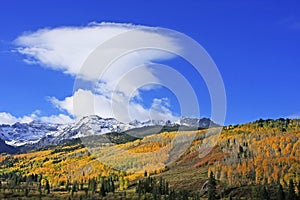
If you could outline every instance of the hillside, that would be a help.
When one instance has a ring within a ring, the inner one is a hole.
[[[216,129],[175,132],[164,132],[152,135],[148,135],[143,138],[134,138],[120,134],[110,135],[110,140],[120,141],[113,144],[93,137],[89,137],[81,141],[55,146],[40,150],[14,155],[3,154],[0,159],[0,172],[2,179],[2,184],[8,187],[7,177],[21,176],[25,182],[14,188],[25,187],[26,177],[42,174],[44,180],[42,185],[45,189],[45,182],[49,182],[52,193],[47,197],[59,198],[72,197],[72,193],[68,191],[75,185],[79,185],[73,198],[83,196],[86,190],[90,191],[91,180],[95,180],[97,197],[100,198],[101,184],[108,180],[114,182],[115,194],[109,193],[104,199],[117,198],[126,191],[127,199],[138,198],[136,191],[138,180],[143,180],[144,172],[158,180],[162,177],[168,185],[177,195],[192,196],[206,199],[208,189],[206,185],[210,172],[213,172],[217,181],[216,192],[217,197],[256,199],[260,199],[263,190],[273,198],[277,195],[279,184],[283,187],[283,191],[288,195],[292,180],[295,195],[299,194],[300,170],[300,120],[280,119],[276,120],[260,120],[247,124],[224,127],[220,136],[214,133]],[[29,193],[35,197],[38,193],[33,187]],[[2,195],[10,196],[9,190],[1,190]],[[155,197],[151,196],[146,193],[147,200]],[[43,196],[48,196],[43,191]]]

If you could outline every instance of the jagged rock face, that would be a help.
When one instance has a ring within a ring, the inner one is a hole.
[[[12,125],[0,125],[0,139],[4,140],[7,144],[15,146],[19,146],[25,144],[33,144],[37,142],[43,137],[47,134],[51,133],[55,133],[58,129],[59,125],[57,124],[48,124],[36,121],[33,121],[29,123],[20,123],[18,122]]]
[[[93,115],[84,117],[78,121],[70,124],[49,124],[37,121],[33,121],[29,123],[16,123],[12,125],[0,125],[0,138],[7,144],[14,146],[31,145],[35,145],[35,147],[42,147],[46,146],[50,144],[58,144],[64,141],[76,138],[80,138],[93,135],[99,135],[112,132],[121,132],[135,128],[145,127],[150,126],[176,126],[181,125],[193,127],[207,128],[215,125],[217,125],[207,118],[198,119],[196,118],[181,118],[179,121],[175,122],[160,120],[150,120],[143,122],[136,120],[129,123],[124,123],[120,122],[113,118],[102,118],[96,115]]]
[[[120,132],[136,127],[131,125],[120,122],[115,119],[111,118],[102,118],[98,116],[94,115],[90,116],[84,117],[76,123],[70,125],[62,129],[57,135],[56,140],[62,140],[78,138],[94,135],[98,135],[107,133],[112,132]]]
[[[205,128],[214,127],[218,125],[216,124],[208,118],[200,118],[202,119],[194,118],[190,118],[184,117],[180,119],[180,125],[183,125],[193,127]]]
[[[173,123],[169,120],[166,121],[162,120],[148,120],[143,122],[136,120],[133,121],[128,124],[131,125],[137,128],[138,127],[152,126],[156,125],[167,126],[171,126],[176,124],[177,123]]]
[[[18,152],[18,149],[12,146],[6,144],[5,141],[0,139],[0,153],[8,153],[13,154]]]

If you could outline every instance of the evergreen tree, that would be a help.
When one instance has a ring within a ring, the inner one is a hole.
[[[215,200],[217,199],[216,194],[216,180],[214,175],[212,171],[210,174],[210,177],[208,183],[208,200]]]
[[[67,191],[70,192],[70,184],[68,180],[65,187],[66,192]]]
[[[111,179],[110,183],[111,181],[111,191],[109,191],[114,193],[115,192],[115,188],[113,179]]]
[[[88,196],[88,188],[84,188],[85,195],[86,199]]]
[[[138,193],[138,199],[140,200],[141,198],[142,193],[141,182],[142,181],[138,180],[138,184],[136,189],[136,193]]]
[[[164,194],[164,185],[162,177],[160,177],[159,184],[159,192],[160,194]]]
[[[83,190],[84,188],[84,186],[83,179],[82,179],[80,184],[80,188],[78,189]]]
[[[105,185],[104,187],[104,182],[101,182],[100,190],[99,195],[103,197],[106,196]]]
[[[288,200],[296,200],[297,198],[296,197],[294,183],[292,179],[289,181],[289,185],[287,197]]]
[[[28,197],[29,191],[30,190],[26,187],[24,191],[24,196],[27,197]]]
[[[277,193],[277,200],[285,200],[285,194],[282,186],[279,182],[279,185]]]
[[[169,184],[166,180],[165,187],[165,194],[169,194]]]
[[[47,194],[50,194],[50,185],[48,180],[46,178],[45,181],[46,182],[45,185],[45,189]]]
[[[158,200],[158,186],[154,186],[152,191],[152,195],[154,200]]]
[[[169,200],[175,200],[176,198],[176,194],[174,190],[171,190],[169,197]]]
[[[141,193],[141,182],[142,181],[138,180],[136,189],[136,193]]]
[[[96,194],[95,193],[97,187],[97,183],[94,177],[91,181],[91,188],[92,194]]]
[[[265,186],[263,186],[261,187],[260,198],[262,200],[269,200],[270,199],[269,194]]]
[[[38,180],[38,188],[39,196],[41,199],[42,193],[42,178],[43,180],[42,174],[40,174]]]
[[[71,193],[72,198],[74,194],[74,193],[78,191],[78,185],[77,181],[75,181],[72,186]]]
[[[298,196],[298,200],[300,200],[300,180],[297,185]]]

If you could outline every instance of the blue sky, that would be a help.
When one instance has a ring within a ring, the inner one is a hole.
[[[100,22],[127,23],[152,27],[161,27],[175,30],[183,33],[192,38],[202,45],[210,55],[216,64],[223,78],[227,99],[227,107],[226,124],[242,123],[262,118],[273,118],[293,116],[299,116],[300,110],[299,76],[300,70],[300,3],[296,1],[223,1],[216,3],[209,1],[151,1],[147,2],[135,1],[126,2],[122,1],[75,1],[28,1],[24,2],[14,0],[2,2],[0,8],[0,60],[1,64],[0,83],[0,117],[3,123],[10,118],[10,122],[18,120],[25,121],[34,118],[41,118],[46,121],[70,120],[67,116],[72,117],[72,113],[63,107],[67,97],[71,97],[73,93],[74,76],[70,73],[64,73],[56,68],[50,67],[44,63],[30,64],[23,61],[27,57],[17,52],[18,45],[16,39],[25,34],[29,35],[43,28],[51,30],[61,27],[85,27],[92,22]],[[161,101],[164,97],[168,98],[166,109],[174,113],[179,113],[178,103],[175,96],[166,89],[161,88],[148,91],[141,91],[142,104],[146,109]],[[210,102],[206,87],[201,78],[194,78],[193,70],[185,70],[184,74],[189,77],[200,101],[202,116],[210,116]],[[170,66],[188,65],[180,61],[175,62],[167,62]],[[58,104],[53,103],[53,100],[59,100]],[[153,99],[161,100],[154,102]]]

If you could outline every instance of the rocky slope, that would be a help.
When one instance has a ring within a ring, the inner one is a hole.
[[[179,121],[175,122],[159,120],[150,120],[143,122],[135,120],[127,124],[120,122],[113,118],[102,118],[96,115],[92,115],[84,117],[78,121],[70,124],[48,124],[37,121],[33,121],[29,123],[16,123],[12,125],[0,125],[0,138],[7,144],[16,147],[26,145],[32,145],[36,147],[43,147],[52,144],[58,144],[71,139],[87,137],[87,136],[100,135],[107,133],[114,132],[118,133],[138,128],[159,126],[163,127],[182,126],[205,128],[217,125],[209,119],[205,118],[200,119],[192,118],[181,118]]]

